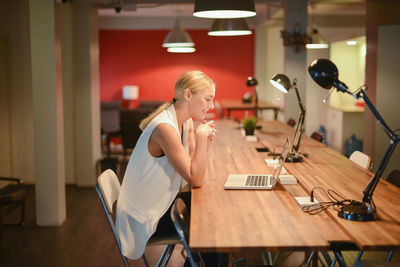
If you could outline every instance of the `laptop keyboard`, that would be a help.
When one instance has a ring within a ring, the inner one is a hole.
[[[270,175],[248,175],[246,181],[246,186],[265,186],[270,185]]]

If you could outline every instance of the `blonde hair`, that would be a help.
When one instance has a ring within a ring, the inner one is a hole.
[[[185,89],[188,89],[194,94],[211,86],[215,86],[215,84],[209,76],[200,71],[187,71],[181,75],[175,83],[174,98],[172,101],[164,103],[164,104],[157,108],[157,110],[152,113],[147,117],[140,122],[139,127],[143,131],[154,117],[155,117],[174,103],[183,96]]]

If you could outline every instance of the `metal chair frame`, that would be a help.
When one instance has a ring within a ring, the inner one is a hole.
[[[119,251],[125,266],[128,267],[129,265],[127,258],[122,254],[121,245],[120,240],[116,231],[114,222],[112,216],[112,206],[116,200],[116,199],[112,201],[110,209],[107,205],[106,200],[107,196],[104,195],[101,186],[100,180],[102,176],[109,176],[116,181],[113,181],[119,185],[117,195],[119,195],[120,183],[115,173],[110,169],[109,169],[101,173],[96,184],[96,191],[100,199],[101,203],[106,215],[106,217],[112,232],[115,240],[118,246]],[[171,256],[176,244],[180,243],[178,236],[168,236],[166,237],[152,236],[146,245],[165,245],[165,248],[156,266],[166,266]],[[144,254],[143,254],[142,258],[146,266],[146,267],[150,266]]]

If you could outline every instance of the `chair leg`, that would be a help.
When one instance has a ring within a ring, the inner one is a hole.
[[[363,254],[363,253],[362,249],[361,252],[360,250],[354,262],[355,265],[358,261],[360,261],[361,258]]]
[[[243,265],[247,267],[247,262],[246,258],[241,257],[241,258],[236,259],[232,261],[232,266],[235,267],[236,267],[238,263],[242,262],[245,264]]]
[[[125,267],[129,267],[129,264],[126,257],[121,254]]]
[[[21,207],[21,218],[19,224],[20,226],[24,226],[25,218],[25,210],[26,202],[26,198],[25,198],[21,201],[23,201],[23,203]]]
[[[305,266],[307,267],[311,265],[310,264],[315,253],[315,251],[312,251],[307,261]]]
[[[393,254],[393,249],[391,250],[390,251],[386,260],[386,262],[390,262],[392,258]]]
[[[144,262],[146,267],[150,267],[148,262],[147,259],[144,254],[143,254],[142,258]]]
[[[157,267],[165,267],[167,264],[170,258],[175,247],[175,244],[167,244],[165,248],[157,264]]]

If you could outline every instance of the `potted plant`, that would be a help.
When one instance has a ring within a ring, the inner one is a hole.
[[[243,126],[246,135],[254,135],[254,131],[256,127],[258,120],[256,117],[252,116],[248,117],[246,117],[243,121]]]

